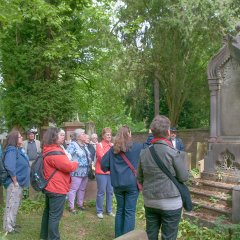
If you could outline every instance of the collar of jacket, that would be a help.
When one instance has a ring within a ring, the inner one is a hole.
[[[151,141],[152,144],[155,144],[159,142],[160,141],[171,147],[174,146],[172,144],[168,139],[164,138],[153,138]]]

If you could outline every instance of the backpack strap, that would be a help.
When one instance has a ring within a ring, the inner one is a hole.
[[[60,155],[64,155],[66,154],[60,151],[52,151],[50,152],[49,152],[44,155],[43,154],[43,159],[47,156]],[[55,174],[58,170],[59,169],[55,169],[54,171],[47,180],[48,183]],[[44,162],[43,163],[44,165]]]

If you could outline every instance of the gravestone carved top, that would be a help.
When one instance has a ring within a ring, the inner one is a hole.
[[[227,35],[224,39],[223,45],[216,55],[213,56],[209,63],[207,72],[208,76],[208,81],[210,92],[210,102],[211,106],[210,117],[210,129],[209,148],[206,158],[205,156],[204,172],[216,172],[216,169],[221,169],[230,173],[234,173],[240,180],[240,126],[239,128],[240,120],[240,44],[240,24],[235,27],[238,32],[236,36]]]
[[[219,69],[220,68],[232,57],[237,60],[238,63],[240,60],[240,25],[239,23],[236,27],[236,29],[238,33],[235,37],[230,35],[225,36],[224,39],[224,44],[223,46],[216,55],[212,57],[211,61],[209,62],[208,69],[207,74],[208,72],[208,79],[217,79],[219,75],[218,73]]]

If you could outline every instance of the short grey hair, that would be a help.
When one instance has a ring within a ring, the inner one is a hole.
[[[150,126],[150,128],[154,137],[157,138],[161,137],[165,138],[168,137],[168,130],[170,130],[170,126],[171,124],[170,120],[166,117],[162,115],[157,115],[153,120]]]
[[[73,134],[73,140],[77,140],[80,135],[85,133],[85,130],[80,128],[78,129],[76,129]]]
[[[91,136],[91,139],[95,137],[98,138],[98,135],[95,133],[94,132]]]
[[[59,130],[59,134],[65,134],[65,131],[64,130],[60,128]]]

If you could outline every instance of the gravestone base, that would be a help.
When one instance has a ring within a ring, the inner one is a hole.
[[[228,141],[230,142],[223,142],[215,143],[211,144],[211,148],[208,152],[207,155],[204,160],[204,170],[202,174],[201,175],[202,178],[215,181],[222,181],[228,183],[239,183],[240,181],[240,142],[238,141],[233,142]]]
[[[235,184],[239,184],[240,182],[240,178],[239,174],[237,177],[234,173],[224,172],[218,172],[220,173],[212,172],[212,173],[204,171],[204,172],[201,173],[201,177],[202,179],[214,181],[219,182],[230,183]]]

